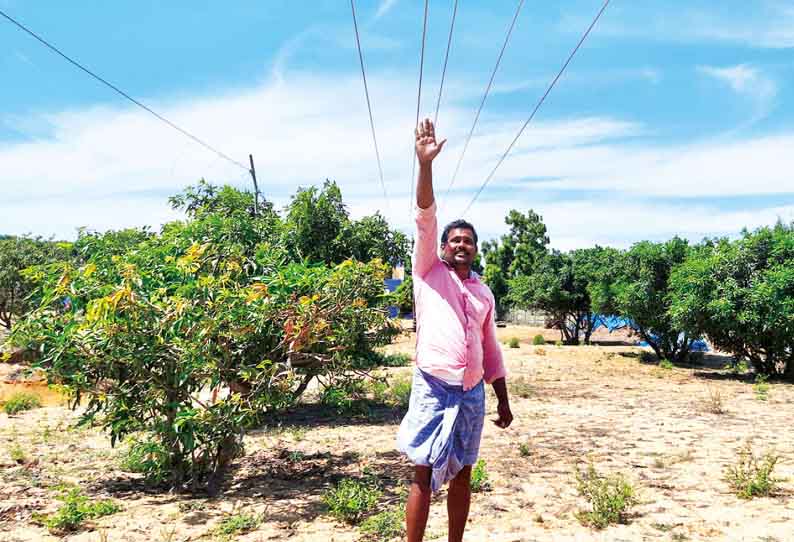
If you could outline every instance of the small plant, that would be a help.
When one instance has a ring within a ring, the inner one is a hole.
[[[287,456],[287,458],[289,461],[294,463],[303,461],[305,458],[305,453],[301,451],[290,451]]]
[[[512,394],[525,399],[532,397],[534,394],[534,390],[528,378],[522,376],[510,381],[510,391]]]
[[[604,476],[598,473],[591,463],[586,470],[576,470],[577,487],[579,494],[585,498],[591,506],[591,511],[580,511],[575,515],[583,525],[589,525],[597,529],[602,529],[613,523],[620,523],[625,522],[627,511],[638,503],[635,488],[621,475]]]
[[[360,400],[365,392],[362,383],[356,381],[335,385],[330,385],[325,387],[320,398],[320,403],[333,408],[339,415],[352,415],[365,413],[366,409],[366,405]]]
[[[659,363],[659,368],[663,369],[664,370],[672,370],[674,367],[673,363],[670,360],[666,359],[662,359]]]
[[[708,396],[705,403],[705,407],[707,411],[716,414],[720,415],[726,413],[721,392],[718,388],[709,388],[708,392]]]
[[[725,472],[725,479],[737,496],[743,499],[751,499],[758,496],[769,496],[775,491],[780,480],[773,477],[773,471],[780,457],[771,451],[767,451],[763,456],[757,457],[753,454],[751,443],[749,442],[738,451],[738,458],[736,464],[727,468]]]
[[[765,375],[757,375],[754,382],[753,389],[755,393],[756,398],[761,401],[765,401],[768,399],[769,385],[767,382],[769,376]]]
[[[561,340],[557,339],[559,340],[555,341],[555,346],[558,347],[558,348],[563,346],[564,344]]]
[[[520,342],[518,338],[516,337],[511,337],[508,341],[508,346],[511,348],[515,349],[520,347]]]
[[[536,346],[545,345],[546,341],[543,335],[542,334],[538,334],[533,337],[532,344]]]
[[[378,354],[378,365],[382,367],[403,367],[411,365],[412,361],[412,357],[410,355],[403,353],[395,353],[391,354]]]
[[[529,442],[519,443],[519,452],[522,457],[529,457],[531,454],[531,448]]]
[[[381,491],[370,481],[366,482],[349,478],[345,478],[323,494],[323,502],[331,515],[339,520],[352,524],[356,524],[369,512],[373,509],[381,495]]]
[[[748,373],[749,367],[746,360],[742,359],[737,361],[736,361],[727,365],[726,368],[729,368],[733,374],[740,375]]]
[[[545,356],[546,354],[546,350],[542,347],[536,347],[534,350],[534,354],[540,356]]]
[[[217,535],[224,536],[229,536],[244,533],[256,529],[261,522],[261,518],[250,514],[240,513],[225,518],[215,527],[214,531]]]
[[[25,411],[40,407],[41,403],[39,398],[37,395],[27,392],[18,392],[11,395],[4,403],[3,408],[6,414],[13,415]]]
[[[160,443],[150,440],[144,440],[144,436],[135,436],[128,439],[128,445],[119,462],[122,469],[128,472],[143,474],[148,483],[157,485],[166,480],[169,475],[168,452]]]
[[[396,406],[403,408],[407,408],[409,404],[410,400],[412,386],[412,382],[410,377],[404,375],[391,381],[389,394],[391,402]]]
[[[472,469],[470,484],[472,492],[478,492],[489,491],[491,488],[489,481],[489,476],[486,469],[486,462],[480,458]]]
[[[80,529],[85,521],[113,514],[121,510],[120,506],[110,500],[100,500],[92,501],[77,488],[75,488],[61,494],[57,499],[63,502],[56,512],[48,516],[33,517],[44,525],[50,532],[57,533],[73,532]]]
[[[360,530],[372,540],[382,541],[389,540],[402,536],[404,532],[405,518],[405,509],[403,505],[396,505],[370,517],[361,523]]]
[[[26,455],[24,450],[18,441],[14,441],[9,449],[9,453],[10,457],[14,462],[18,464],[22,464],[26,462]]]

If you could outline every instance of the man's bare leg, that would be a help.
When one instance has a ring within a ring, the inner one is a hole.
[[[470,465],[463,468],[453,480],[449,484],[447,504],[449,528],[448,529],[448,542],[462,542],[463,536],[467,521],[470,507],[471,493],[470,481],[472,468]]]
[[[406,507],[407,542],[422,542],[429,513],[431,497],[431,489],[430,485],[431,475],[431,468],[427,466],[416,466],[415,469],[414,479],[411,485]]]

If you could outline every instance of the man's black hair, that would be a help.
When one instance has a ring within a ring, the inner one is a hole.
[[[476,231],[473,225],[465,220],[461,219],[458,219],[450,223],[445,226],[441,236],[441,244],[443,245],[447,243],[448,239],[448,235],[451,230],[457,228],[468,229],[472,232],[475,244],[476,245],[478,241],[478,236]]]

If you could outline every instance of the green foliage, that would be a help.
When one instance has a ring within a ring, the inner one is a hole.
[[[489,491],[491,488],[489,481],[489,476],[486,469],[486,464],[483,459],[479,459],[472,469],[470,484],[472,492],[478,492]]]
[[[537,346],[546,344],[546,341],[543,335],[539,334],[538,334],[533,337],[532,344]]]
[[[549,242],[546,229],[541,216],[530,210],[525,214],[515,210],[511,210],[505,219],[505,223],[510,227],[510,231],[498,241],[486,242],[482,243],[482,252],[486,261],[483,278],[493,292],[497,306],[497,314],[501,315],[504,310],[512,302],[507,297],[509,288],[508,283],[511,279],[521,275],[528,275],[533,272],[538,261],[545,257],[547,246]]]
[[[339,520],[352,524],[356,524],[369,512],[374,508],[382,492],[368,480],[363,481],[349,478],[345,478],[333,487],[326,491],[323,497],[323,502],[332,516]]]
[[[560,340],[557,340],[556,342],[555,340],[555,346],[557,347],[561,347],[565,344]]]
[[[591,526],[597,529],[602,529],[613,523],[623,523],[630,508],[638,504],[638,500],[635,489],[622,475],[600,475],[591,463],[586,470],[577,469],[575,473],[578,493],[585,498],[591,507],[591,511],[579,511],[576,516],[582,524]]]
[[[519,452],[522,457],[529,457],[531,454],[531,447],[529,443],[528,442],[524,442],[519,444]]]
[[[394,405],[403,408],[407,408],[409,405],[412,386],[412,381],[410,376],[402,375],[392,379],[390,383],[390,396]]]
[[[33,393],[25,392],[16,392],[6,399],[3,405],[3,409],[6,414],[13,415],[25,411],[40,407],[41,403],[39,397]]]
[[[784,377],[794,381],[794,224],[786,225],[779,223],[775,226],[760,228],[752,232],[745,231],[740,239],[733,241],[723,239],[705,242],[672,275],[672,303],[670,311],[678,326],[695,330],[708,336],[715,348],[731,353],[739,360],[748,359],[758,374]]]
[[[79,530],[85,521],[113,514],[121,510],[120,506],[110,500],[91,500],[76,488],[64,492],[57,498],[63,503],[56,512],[48,516],[41,516],[37,518],[47,529],[54,533],[67,533]]]
[[[232,535],[241,534],[256,529],[261,522],[261,518],[257,516],[245,513],[241,513],[225,517],[213,531],[218,535],[227,537]]]
[[[393,293],[393,304],[398,307],[400,314],[404,315],[406,314],[413,313],[414,309],[413,302],[413,283],[411,275],[407,275],[405,279],[398,286]]]
[[[29,298],[35,289],[35,284],[25,275],[24,270],[31,267],[49,264],[54,262],[68,259],[71,251],[71,244],[55,242],[38,237],[26,237],[8,236],[0,240],[0,325],[8,329],[12,327],[12,319],[17,319],[23,316],[30,308],[33,301]]]
[[[338,383],[324,387],[323,391],[320,397],[320,403],[335,410],[337,414],[344,415],[352,415],[366,413],[366,407],[361,400],[364,398],[364,387],[361,381],[357,380],[343,380]]]
[[[769,376],[763,375],[757,375],[754,383],[753,388],[756,398],[761,401],[765,401],[768,399],[769,385],[767,381]]]
[[[665,370],[672,370],[674,367],[674,365],[670,360],[666,359],[662,359],[659,363],[659,368]]]
[[[749,442],[739,450],[736,464],[727,468],[725,472],[725,479],[736,494],[743,499],[751,499],[758,496],[768,496],[774,493],[780,481],[773,476],[774,469],[780,457],[771,451],[767,451],[762,457],[754,456],[751,443]]]
[[[147,436],[133,436],[128,439],[127,447],[120,459],[120,466],[124,471],[143,474],[148,482],[154,484],[159,484],[168,479],[170,468],[168,451],[163,445],[156,441],[156,437],[149,435]]]
[[[12,443],[9,449],[9,455],[12,460],[16,463],[21,464],[26,462],[26,454],[24,449],[16,439]]]
[[[700,335],[689,326],[674,320],[670,311],[675,296],[672,292],[671,276],[676,268],[684,262],[692,252],[686,240],[676,237],[662,244],[645,241],[635,244],[617,262],[617,272],[612,275],[612,284],[602,285],[594,306],[596,311],[607,314],[615,314],[630,321],[629,327],[651,347],[660,359],[668,359],[674,363],[686,362],[692,343]]]
[[[277,216],[262,212],[253,217],[248,206],[234,207],[252,198],[229,188],[210,198],[205,187],[200,195],[187,197],[180,203],[192,211],[189,221],[167,224],[157,235],[85,235],[78,240],[80,259],[35,267],[26,277],[34,283],[40,304],[17,323],[11,337],[15,344],[39,352],[37,366],[45,370],[50,381],[64,384],[75,404],[85,396],[83,422],[100,424],[110,432],[112,444],[131,433],[143,432],[168,453],[169,485],[212,488],[231,459],[240,452],[243,431],[295,402],[313,378],[328,377],[336,386],[368,367],[374,348],[387,344],[398,330],[388,319],[383,281],[389,268],[380,261],[311,265],[290,260],[289,250],[273,242],[286,235]],[[68,294],[76,308],[70,312],[58,310],[60,300]],[[203,390],[220,390],[214,402],[199,399]]]
[[[397,538],[403,536],[405,529],[405,507],[401,503],[371,516],[366,519],[361,523],[360,528],[361,532],[368,536],[369,539],[380,542]]]

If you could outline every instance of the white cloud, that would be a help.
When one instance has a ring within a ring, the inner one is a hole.
[[[760,69],[744,64],[727,67],[701,66],[697,68],[699,73],[709,76],[730,86],[732,90],[738,94],[746,96],[765,104],[774,99],[778,92],[778,86],[775,81],[763,73]]]
[[[382,0],[377,10],[373,20],[377,20],[385,15],[396,5],[398,0]]]

